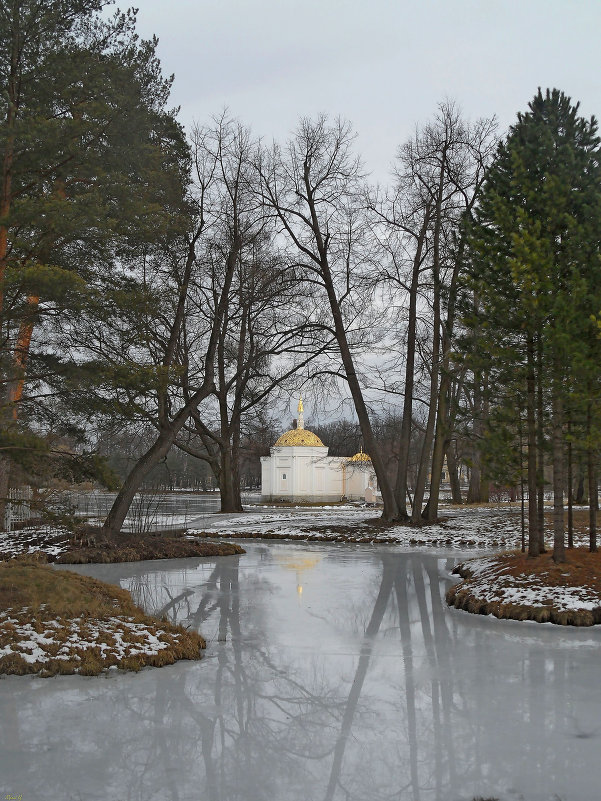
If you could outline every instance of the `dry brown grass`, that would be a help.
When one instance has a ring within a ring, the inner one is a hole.
[[[39,673],[44,676],[76,672],[87,675],[94,675],[111,666],[127,670],[137,670],[146,665],[161,666],[182,659],[198,659],[205,642],[197,633],[147,615],[133,603],[129,592],[98,580],[66,571],[56,571],[32,559],[20,559],[0,564],[0,613],[5,613],[0,620],[0,650],[18,643],[23,626],[30,626],[39,635],[51,634],[52,644],[45,647],[48,661],[29,662],[17,653],[9,653],[0,657],[0,673]],[[148,641],[151,634],[167,645],[154,653],[139,653]],[[101,642],[113,647],[120,638],[127,644],[121,656],[101,648]],[[81,640],[93,641],[100,628],[99,635],[91,645],[83,646]],[[72,637],[77,630],[77,638]]]
[[[518,551],[500,554],[489,559],[498,565],[497,575],[503,580],[531,578],[534,585],[542,584],[547,587],[572,588],[583,588],[601,597],[601,552],[591,553],[585,548],[566,549],[566,562],[557,564],[553,561],[551,552],[532,558]],[[521,620],[533,620],[537,622],[550,622],[562,625],[590,626],[601,622],[601,607],[590,609],[557,609],[541,592],[541,603],[536,605],[487,601],[476,594],[470,581],[472,575],[469,562],[459,566],[457,572],[466,580],[448,589],[446,600],[449,605],[476,614],[491,614],[499,618]]]

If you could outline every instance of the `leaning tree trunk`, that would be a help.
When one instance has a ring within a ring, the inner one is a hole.
[[[369,416],[348,343],[344,323],[327,261],[325,258],[322,264],[322,273],[334,323],[336,337],[347,379],[364,442],[365,449],[371,459],[382,497],[383,505],[382,518],[386,521],[391,521],[398,518],[399,512],[395,496],[384,461],[374,435]]]
[[[199,406],[201,402],[214,392],[214,364],[218,343],[219,334],[227,305],[231,285],[238,256],[242,243],[240,235],[235,228],[231,246],[228,254],[223,284],[211,328],[211,333],[205,356],[205,375],[201,385],[172,420],[168,420],[164,413],[158,437],[150,448],[140,457],[127,477],[108,514],[104,524],[105,530],[119,533],[136,493],[151,470],[169,451],[181,430]],[[183,318],[177,317],[173,327],[180,325]],[[176,339],[172,330],[171,340]]]
[[[155,465],[167,455],[175,440],[179,428],[172,426],[170,428],[162,430],[154,443],[138,460],[126,478],[104,522],[104,529],[114,533],[120,533],[125,519],[136,494],[146,477]]]

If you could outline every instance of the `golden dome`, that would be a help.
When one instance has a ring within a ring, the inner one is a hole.
[[[309,430],[301,428],[292,429],[281,435],[275,443],[274,447],[293,446],[299,446],[324,447],[322,442],[318,436]]]
[[[349,459],[350,462],[371,462],[371,457],[365,453],[361,449],[361,451],[355,454],[351,457]]]

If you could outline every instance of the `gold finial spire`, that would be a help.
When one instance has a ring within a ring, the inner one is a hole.
[[[298,418],[297,427],[300,429],[304,429],[304,419],[303,414],[304,410],[302,396],[303,395],[299,396],[298,411]]]

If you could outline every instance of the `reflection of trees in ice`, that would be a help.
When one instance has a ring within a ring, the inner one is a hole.
[[[504,625],[446,609],[444,599],[450,562],[429,555],[374,552],[364,581],[355,583],[352,602],[339,604],[331,629],[323,619],[301,618],[325,631],[350,633],[343,649],[291,647],[271,637],[269,624],[279,599],[268,548],[262,552],[264,571],[245,567],[245,558],[230,557],[184,569],[161,567],[142,576],[121,579],[151,608],[198,629],[213,641],[201,663],[181,663],[165,669],[77,682],[71,676],[40,683],[36,693],[18,684],[0,711],[11,724],[10,741],[3,731],[4,746],[23,758],[7,760],[7,782],[27,788],[29,797],[161,799],[212,801],[372,800],[443,801],[450,798],[507,797],[512,785],[526,797],[562,796],[567,781],[591,782],[578,787],[579,797],[595,797],[598,702],[574,683],[575,641],[588,642],[586,632],[559,634],[544,627]],[[585,663],[592,672],[599,643],[593,636]],[[64,753],[75,770],[65,768]]]

